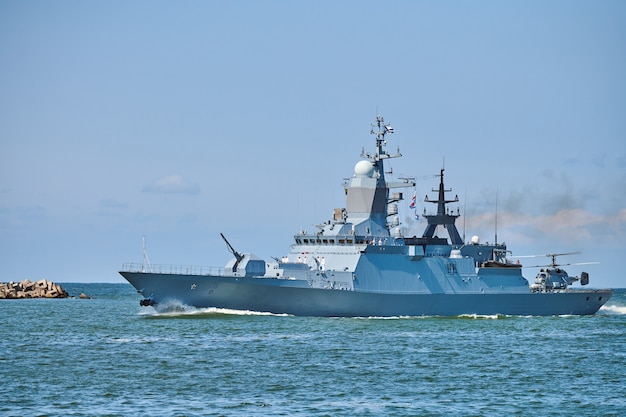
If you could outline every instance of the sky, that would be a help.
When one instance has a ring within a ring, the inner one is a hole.
[[[588,271],[592,287],[626,287],[624,259],[626,231],[626,1],[351,1],[21,1],[0,1],[0,276],[1,282],[46,279],[58,282],[125,282],[118,272],[125,262],[141,262],[143,237],[151,264],[224,266],[231,256],[219,234],[223,233],[238,251],[253,253],[267,260],[287,254],[295,234],[331,218],[334,207],[346,207],[342,179],[350,177],[363,149],[372,150],[375,138],[368,133],[378,113],[396,129],[388,138],[390,152],[399,148],[404,157],[390,161],[395,177],[417,177],[418,212],[437,208],[422,201],[426,193],[434,199],[440,168],[445,168],[446,187],[460,198],[458,228],[468,241],[475,234],[484,242],[505,242],[514,256],[541,255],[522,261],[526,265],[548,263],[547,253],[581,252],[557,258],[562,263],[599,262],[566,267],[573,276]],[[425,220],[414,221],[406,200],[399,206],[404,229],[411,235],[423,233]],[[538,270],[529,267],[523,274],[532,280]]]

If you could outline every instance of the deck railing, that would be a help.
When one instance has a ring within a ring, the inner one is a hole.
[[[135,272],[148,273],[163,274],[186,275],[211,275],[226,276],[225,271],[223,267],[212,267],[188,265],[168,265],[158,264],[146,265],[139,263],[126,263],[122,265],[121,272]]]

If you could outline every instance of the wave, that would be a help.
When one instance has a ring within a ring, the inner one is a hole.
[[[164,341],[169,342],[174,341],[176,338],[167,337],[145,336],[134,336],[130,337],[114,337],[107,340],[108,343],[123,344],[131,343],[144,344],[160,342]]]
[[[605,305],[601,307],[598,313],[600,314],[613,315],[626,315],[626,306],[620,305],[616,305],[613,304],[609,305]]]
[[[159,317],[214,316],[226,315],[239,316],[290,316],[287,314],[278,314],[267,312],[262,312],[247,310],[241,310],[211,307],[203,308],[199,308],[187,305],[176,300],[171,300],[148,307],[143,307],[139,314],[140,316],[151,317]]]
[[[473,314],[459,314],[461,315],[451,316],[425,315],[421,316],[378,316],[358,317],[354,317],[355,319],[378,320],[404,320],[408,319],[412,320],[417,319],[472,319],[491,319],[495,320],[499,319],[503,319],[511,316],[504,315],[500,314],[489,315]]]
[[[272,316],[283,317],[290,316],[290,314],[281,314],[248,310],[242,310],[212,307],[200,308],[184,304],[177,300],[169,300],[150,307],[143,307],[139,313],[140,316],[151,317],[191,317],[214,316]],[[493,320],[499,320],[514,317],[534,317],[532,316],[513,316],[498,314],[489,315],[477,314],[461,314],[456,316],[439,316],[435,315],[419,316],[384,316],[352,317],[357,319],[378,320],[396,320],[431,319],[435,318],[448,319]],[[626,306],[617,304],[611,304],[602,306],[597,314],[604,315],[626,315]],[[570,315],[561,315],[561,317],[567,317]]]
[[[462,314],[456,317],[470,319],[494,319],[492,320],[502,319],[507,317],[506,315],[498,314],[491,315],[471,314]]]

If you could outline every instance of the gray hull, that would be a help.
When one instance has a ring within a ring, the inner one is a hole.
[[[145,297],[162,303],[175,302],[200,308],[210,307],[308,316],[347,317],[395,316],[456,316],[465,314],[488,315],[532,315],[536,316],[557,315],[593,315],[612,296],[612,290],[570,290],[549,293],[483,294],[396,294],[309,288],[305,282],[279,279],[144,273],[121,271],[122,275]]]

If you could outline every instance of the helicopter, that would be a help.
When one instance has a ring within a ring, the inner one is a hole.
[[[569,252],[567,253],[555,253],[543,255],[522,256],[525,257],[539,257],[543,256],[551,258],[551,263],[547,265],[540,265],[528,266],[528,268],[533,267],[538,267],[542,268],[537,275],[534,283],[530,286],[531,292],[548,292],[567,289],[566,288],[579,280],[581,285],[589,284],[589,274],[583,271],[580,276],[571,276],[560,266],[573,265],[581,265],[596,264],[599,262],[572,263],[558,264],[555,259],[560,256],[579,254],[581,252]]]

